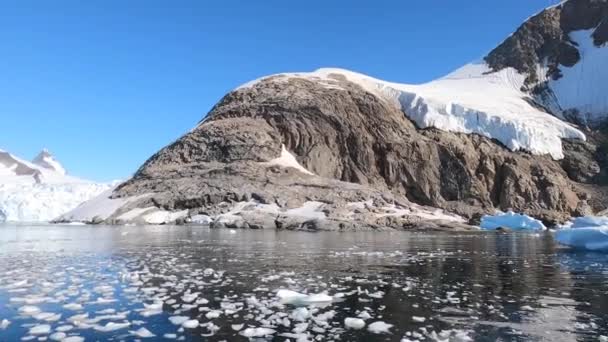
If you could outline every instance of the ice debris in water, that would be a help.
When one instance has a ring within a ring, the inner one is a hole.
[[[12,323],[9,320],[5,319],[3,319],[0,323],[0,330],[4,330]]]
[[[29,330],[29,334],[32,335],[46,335],[50,333],[51,331],[51,326],[47,324],[42,324],[40,325],[36,325],[30,328]]]
[[[371,323],[368,327],[368,331],[375,334],[390,333],[390,328],[394,327],[393,326],[382,321],[378,321]]]
[[[141,328],[135,331],[128,331],[133,335],[142,338],[149,338],[157,336],[144,327],[141,327]]]
[[[349,317],[344,319],[344,324],[347,328],[352,329],[359,330],[365,327],[366,324],[364,320],[360,318],[355,318]]]
[[[514,230],[530,230],[539,231],[546,230],[545,226],[542,222],[527,215],[519,214],[510,211],[505,213],[498,213],[495,215],[485,215],[482,217],[480,227],[486,230],[495,230],[499,228],[508,228]]]
[[[309,305],[326,303],[330,303],[333,301],[333,297],[323,293],[308,295],[300,293],[290,290],[281,289],[276,294],[283,304],[302,305]]]
[[[272,329],[268,328],[264,328],[263,327],[259,328],[248,328],[240,332],[239,334],[245,337],[249,338],[258,337],[262,337],[270,335],[273,335],[276,331]]]

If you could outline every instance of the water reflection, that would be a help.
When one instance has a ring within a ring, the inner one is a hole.
[[[15,340],[32,335],[32,327],[48,324],[51,334],[67,324],[73,327],[66,335],[74,337],[136,339],[142,327],[157,337],[217,340],[239,340],[268,328],[274,332],[267,337],[278,341],[300,339],[381,341],[420,340],[465,340],[494,341],[498,339],[519,341],[540,340],[554,341],[595,340],[608,333],[607,256],[602,254],[570,253],[557,248],[549,234],[441,233],[300,233],[292,232],[215,230],[187,227],[5,227],[0,228],[0,322],[5,318],[12,323],[0,333],[0,340]],[[280,288],[288,288],[303,294],[325,293],[332,297],[330,304],[302,309],[278,301],[275,291]],[[378,320],[391,325],[390,334],[376,334],[365,329],[355,330],[343,326],[346,317],[364,317],[367,326]],[[40,312],[62,314],[58,321],[45,321],[50,316],[23,314],[26,305],[37,307]],[[197,321],[197,327],[190,329],[171,323],[170,316]],[[123,324],[124,328],[108,331],[108,323]]]

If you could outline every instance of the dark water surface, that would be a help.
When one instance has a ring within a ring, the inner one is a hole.
[[[557,248],[550,234],[442,233],[316,233],[214,230],[195,227],[6,226],[0,226],[0,341],[37,340],[184,340],[235,341],[260,340],[287,341],[603,341],[608,334],[608,256],[603,254],[575,253]],[[345,325],[345,318],[360,318],[365,326],[358,330]],[[301,293],[295,298],[278,298],[280,288]]]

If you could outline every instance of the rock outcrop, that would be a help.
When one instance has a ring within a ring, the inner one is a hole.
[[[296,208],[308,201],[317,201],[343,208],[348,203],[372,200],[384,203],[416,203],[427,206],[442,208],[470,219],[497,209],[510,209],[540,218],[550,223],[562,222],[587,205],[586,196],[576,182],[591,181],[600,170],[590,164],[586,168],[578,165],[575,151],[561,163],[546,156],[534,156],[524,153],[514,153],[485,137],[445,132],[434,129],[419,130],[397,106],[367,91],[336,73],[331,85],[305,78],[291,77],[272,77],[230,93],[222,99],[196,128],[149,159],[132,178],[115,191],[114,197],[126,197],[152,193],[148,204],[170,210],[190,210],[194,212],[214,212],[220,203],[254,200],[287,208]],[[293,154],[301,165],[315,175],[310,175],[291,168],[268,166],[269,162],[281,155],[282,145]]]

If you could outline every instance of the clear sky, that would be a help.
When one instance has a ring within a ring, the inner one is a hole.
[[[44,1],[25,0],[0,2],[0,148],[30,160],[44,147],[49,148],[73,176],[103,181],[128,177],[151,155],[192,128],[225,93],[245,82],[268,74],[293,71],[311,71],[320,67],[342,67],[392,81],[414,84],[429,81],[485,54],[512,32],[530,15],[556,2],[548,0],[393,0],[308,0],[304,1],[278,0],[206,0],[178,1],[136,0]]]

